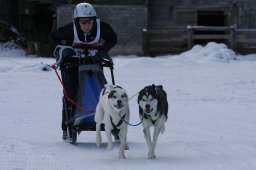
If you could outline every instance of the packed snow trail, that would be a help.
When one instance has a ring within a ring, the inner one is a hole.
[[[86,169],[123,170],[153,170],[157,169],[180,170],[256,170],[256,123],[256,55],[239,56],[222,44],[210,43],[206,46],[196,46],[191,50],[175,56],[164,56],[156,58],[129,56],[122,56],[114,57],[115,69],[114,69],[116,84],[125,88],[129,96],[135,94],[146,85],[157,84],[162,84],[168,95],[169,109],[169,117],[164,134],[160,134],[156,149],[157,160],[147,160],[147,148],[142,131],[142,126],[134,127],[128,126],[128,143],[130,150],[126,152],[127,160],[118,160],[119,143],[115,143],[113,151],[108,151],[106,136],[102,135],[104,144],[98,149],[95,143],[95,132],[83,132],[79,135],[75,146],[61,140],[61,106],[62,88],[53,70],[47,71],[41,71],[46,67],[54,63],[55,59],[40,58],[33,56],[26,56],[24,51],[11,45],[0,45],[0,130],[0,170],[82,170]],[[135,96],[130,102],[131,117],[130,123],[139,122],[137,100]],[[110,79],[110,72],[105,70],[106,77]]]

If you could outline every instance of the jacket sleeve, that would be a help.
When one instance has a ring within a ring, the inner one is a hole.
[[[49,35],[49,40],[50,44],[53,49],[58,45],[65,45],[72,46],[73,38],[73,27],[71,23],[68,24],[63,26],[54,31],[52,31]]]
[[[101,39],[103,39],[103,43],[100,45],[99,50],[101,50],[107,52],[115,46],[117,42],[117,36],[115,32],[112,27],[108,24],[103,22],[101,22]]]

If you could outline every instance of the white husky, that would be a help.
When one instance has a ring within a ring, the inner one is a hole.
[[[122,87],[114,85],[106,84],[100,93],[100,97],[99,102],[96,108],[95,118],[96,126],[96,144],[98,148],[101,144],[102,140],[100,131],[100,127],[102,123],[105,124],[105,131],[107,136],[108,144],[108,149],[112,151],[113,147],[111,133],[114,129],[119,130],[120,130],[119,135],[120,140],[121,144],[120,143],[119,158],[124,160],[125,156],[124,151],[128,147],[126,143],[127,135],[127,123],[124,121],[129,122],[130,111],[129,110],[128,97],[125,90]]]

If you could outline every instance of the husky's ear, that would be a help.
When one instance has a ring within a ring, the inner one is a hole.
[[[122,88],[123,91],[126,95],[126,89]]]
[[[123,89],[121,86],[115,85],[114,88],[118,88]]]
[[[108,88],[110,84],[105,84],[104,87],[107,88]]]
[[[110,90],[114,89],[114,85],[110,84],[105,84],[104,86],[108,91],[112,91]]]
[[[106,91],[106,87],[104,86],[102,90],[102,97],[104,95]]]
[[[141,90],[140,91],[138,94],[137,101],[138,105],[140,100],[141,100],[143,91],[145,89],[143,89]]]
[[[161,85],[157,86],[159,89],[163,90],[163,86]]]
[[[125,90],[124,89],[124,93],[123,93],[126,98],[128,99],[128,96]]]

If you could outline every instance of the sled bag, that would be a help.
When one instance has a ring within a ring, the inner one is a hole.
[[[89,124],[90,125],[95,126],[94,116],[95,114],[95,110],[99,100],[99,96],[102,89],[107,82],[103,73],[103,70],[101,66],[93,64],[89,65],[85,65],[79,66],[79,86],[77,98],[77,102],[82,108],[83,109],[76,108],[75,119],[75,123],[74,125],[83,127],[86,128],[82,130],[90,130]],[[94,129],[96,127],[90,127]]]

